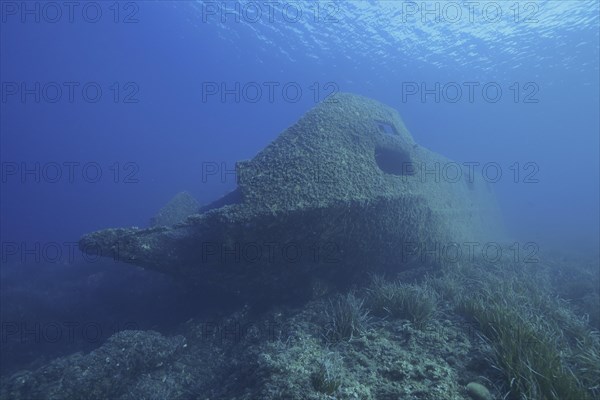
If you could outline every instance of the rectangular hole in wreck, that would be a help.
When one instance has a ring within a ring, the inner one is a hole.
[[[382,133],[394,136],[398,136],[399,134],[394,125],[388,122],[379,120],[375,120],[375,124],[377,125],[378,130]]]

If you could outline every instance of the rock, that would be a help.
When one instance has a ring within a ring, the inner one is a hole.
[[[170,226],[184,221],[189,216],[199,212],[200,206],[196,199],[187,192],[184,191],[177,194],[151,219],[150,226]]]
[[[493,400],[492,396],[489,391],[486,387],[478,383],[474,382],[470,382],[466,387],[467,392],[470,397],[474,400]]]
[[[102,255],[172,275],[185,281],[255,299],[260,296],[297,298],[311,291],[311,282],[317,279],[343,287],[363,278],[369,272],[400,272],[409,268],[432,267],[443,263],[445,246],[470,242],[482,243],[503,240],[505,235],[493,192],[485,180],[470,176],[459,164],[417,145],[396,111],[376,101],[355,95],[338,93],[308,112],[251,160],[236,163],[238,187],[229,195],[203,208],[196,214],[175,225],[169,224],[188,212],[176,212],[177,218],[166,218],[168,222],[146,229],[109,229],[84,235],[79,244],[82,251]],[[471,248],[460,248],[461,254],[466,258]],[[457,254],[454,247],[449,256]]]
[[[99,348],[85,355],[79,353],[56,359],[34,371],[22,371],[14,375],[4,382],[0,390],[0,398],[13,399],[98,399],[117,398],[121,393],[126,392],[137,385],[139,381],[150,374],[164,375],[164,369],[187,347],[183,336],[165,337],[154,331],[120,331],[109,338],[107,342]],[[156,379],[155,391],[160,382]],[[146,395],[138,398],[150,398]]]

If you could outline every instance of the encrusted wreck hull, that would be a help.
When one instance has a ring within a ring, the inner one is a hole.
[[[457,164],[416,144],[394,110],[372,100],[348,94],[339,94],[309,112],[252,160],[237,163],[238,187],[232,204],[207,207],[176,225],[143,229],[109,229],[85,235],[80,242],[81,250],[101,254],[201,284],[237,292],[288,292],[316,280],[349,282],[371,271],[394,270],[435,265],[463,257],[479,243],[505,238],[494,196],[489,185],[471,175]],[[450,166],[455,170],[451,177],[440,174]]]

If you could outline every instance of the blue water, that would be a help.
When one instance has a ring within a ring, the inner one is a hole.
[[[504,178],[495,186],[510,225],[525,240],[555,239],[596,244],[598,237],[598,3],[591,1],[492,2],[479,4],[348,1],[279,3],[156,2],[106,3],[71,10],[59,1],[58,8],[7,2],[3,6],[1,74],[3,83],[2,118],[2,238],[13,242],[74,241],[84,232],[112,226],[142,225],[176,192],[187,189],[205,204],[234,187],[235,178],[202,180],[202,163],[218,162],[232,168],[236,160],[251,158],[318,101],[335,91],[353,92],[374,98],[397,108],[417,142],[454,160],[501,164]],[[239,104],[233,95],[210,94],[214,83],[233,90],[239,84]],[[534,172],[540,183],[521,183],[525,174]],[[428,94],[422,101],[422,84],[440,95]],[[522,173],[514,184],[515,162]],[[251,103],[256,97],[256,84],[263,90],[256,103]],[[267,82],[272,82],[274,96],[270,100]],[[35,171],[23,178],[19,173],[28,168]],[[93,104],[98,86],[103,96]],[[496,86],[503,92],[494,104]],[[488,97],[482,87],[491,83]],[[69,100],[69,87],[73,87],[74,98]],[[472,103],[467,85],[473,88]],[[63,177],[54,180],[58,169]],[[525,170],[527,162],[537,165]]]
[[[204,205],[235,188],[235,177],[230,173],[237,161],[251,158],[320,101],[335,92],[350,92],[373,98],[397,109],[416,142],[455,161],[498,165],[503,176],[493,185],[511,235],[520,242],[538,242],[541,249],[580,249],[597,255],[599,234],[599,10],[598,1],[485,1],[471,6],[462,2],[347,1],[274,2],[151,1],[82,3],[70,10],[68,2],[2,2],[0,34],[2,191],[0,197],[3,264],[35,264],[41,261],[71,264],[70,250],[82,234],[109,227],[142,226],[176,193],[186,189]],[[219,174],[206,173],[217,165]],[[59,249],[56,257],[43,254]]]

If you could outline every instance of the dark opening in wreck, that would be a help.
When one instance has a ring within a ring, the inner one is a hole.
[[[414,168],[411,168],[412,164],[409,154],[399,149],[392,149],[379,147],[375,149],[375,158],[378,166],[384,173],[396,175],[414,175]]]

